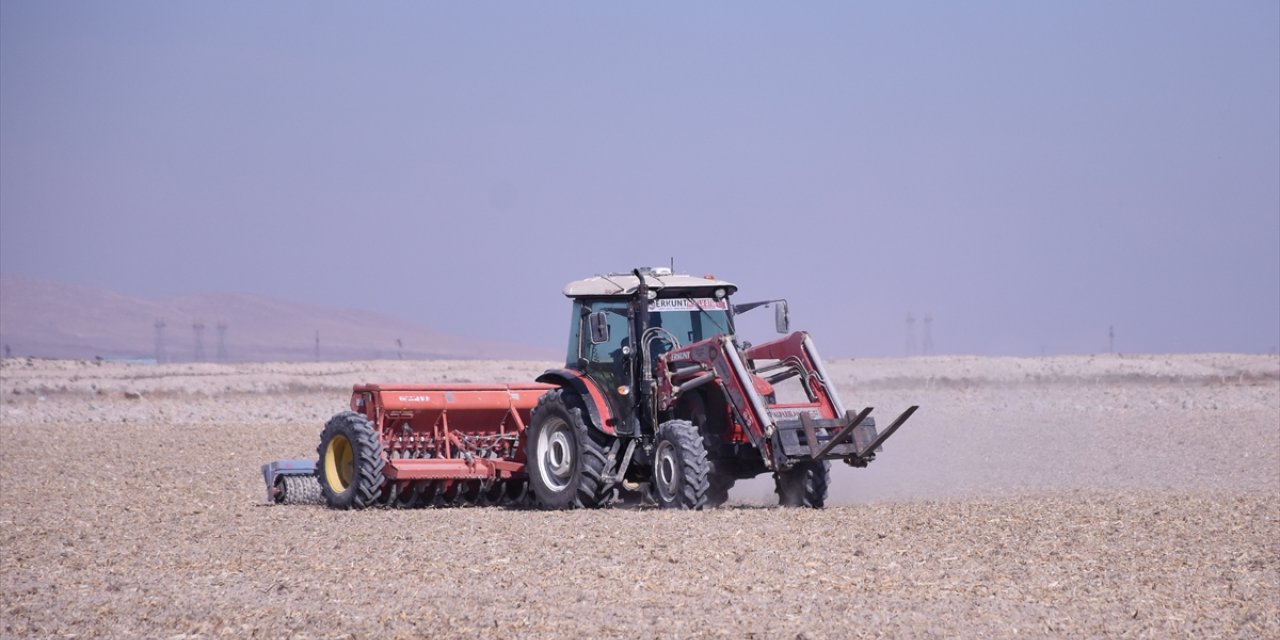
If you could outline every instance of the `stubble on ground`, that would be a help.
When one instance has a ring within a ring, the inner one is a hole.
[[[373,363],[146,368],[5,360],[0,380],[0,635],[8,637],[464,637],[839,637],[892,635],[996,636],[1277,637],[1280,629],[1280,391],[1275,360],[1222,356],[1206,374],[1205,356],[1139,364],[1182,373],[1131,372],[1133,362],[1048,362],[1061,370],[1049,376],[1042,361],[955,359],[919,369],[922,360],[830,363],[847,403],[873,404],[887,413],[915,402],[924,407],[867,470],[836,466],[831,508],[821,511],[776,509],[767,478],[736,486],[728,508],[696,513],[618,509],[560,512],[484,508],[339,512],[316,506],[267,506],[258,466],[278,457],[313,457],[320,422],[346,405],[344,388],[356,381],[444,382],[530,379],[544,363]],[[1016,366],[1040,367],[1026,379]]]

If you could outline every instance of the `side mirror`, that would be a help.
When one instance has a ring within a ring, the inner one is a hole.
[[[601,344],[609,341],[609,327],[605,312],[599,311],[590,314],[588,321],[590,333],[590,339],[592,344]]]
[[[789,333],[789,315],[787,302],[783,300],[775,302],[775,323],[776,331],[781,334]]]

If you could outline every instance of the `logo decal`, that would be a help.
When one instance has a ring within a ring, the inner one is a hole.
[[[699,306],[706,311],[720,310],[724,311],[728,309],[728,299],[718,300],[706,298],[696,299],[659,299],[651,301],[649,305],[650,312],[666,312],[697,311]]]
[[[815,419],[821,419],[820,411],[795,408],[777,408],[775,409],[769,409],[769,413],[774,420],[798,420],[801,413],[806,413]]]

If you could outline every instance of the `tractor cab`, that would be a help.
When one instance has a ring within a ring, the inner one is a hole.
[[[734,337],[734,308],[729,299],[738,286],[708,275],[701,277],[673,273],[669,268],[642,268],[629,273],[608,274],[571,282],[564,288],[564,294],[573,300],[565,369],[581,372],[601,389],[613,416],[640,417],[635,410],[636,398],[644,396],[646,380],[651,382],[661,355],[688,345],[721,336]],[[641,427],[629,419],[620,417],[620,433],[637,434]],[[747,304],[747,309],[769,303],[786,304],[781,300]]]

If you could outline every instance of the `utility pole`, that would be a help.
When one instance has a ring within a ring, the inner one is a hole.
[[[192,326],[195,338],[194,356],[193,360],[197,362],[203,362],[205,357],[203,338],[205,327],[204,323],[200,321],[196,321]]]
[[[217,334],[217,360],[220,362],[226,362],[229,360],[226,346],[226,333],[229,325],[224,321],[219,321],[216,326]]]
[[[167,354],[165,346],[165,338],[164,331],[166,324],[163,319],[156,319],[153,324],[155,331],[155,358],[158,365],[167,362]]]
[[[320,357],[320,336],[318,328],[315,333],[315,361],[319,363]]]
[[[933,321],[932,315],[927,312],[923,319],[923,351],[924,355],[934,355],[934,346],[931,331],[931,325]]]
[[[906,314],[906,355],[911,356],[915,356],[915,313],[908,311]]]
[[[402,349],[403,346],[402,341],[399,337],[395,340],[397,348],[397,360],[403,360],[403,356]]]
[[[1109,353],[1114,354],[1115,352],[1115,338],[1114,325],[1110,325],[1108,334],[1109,340]]]

